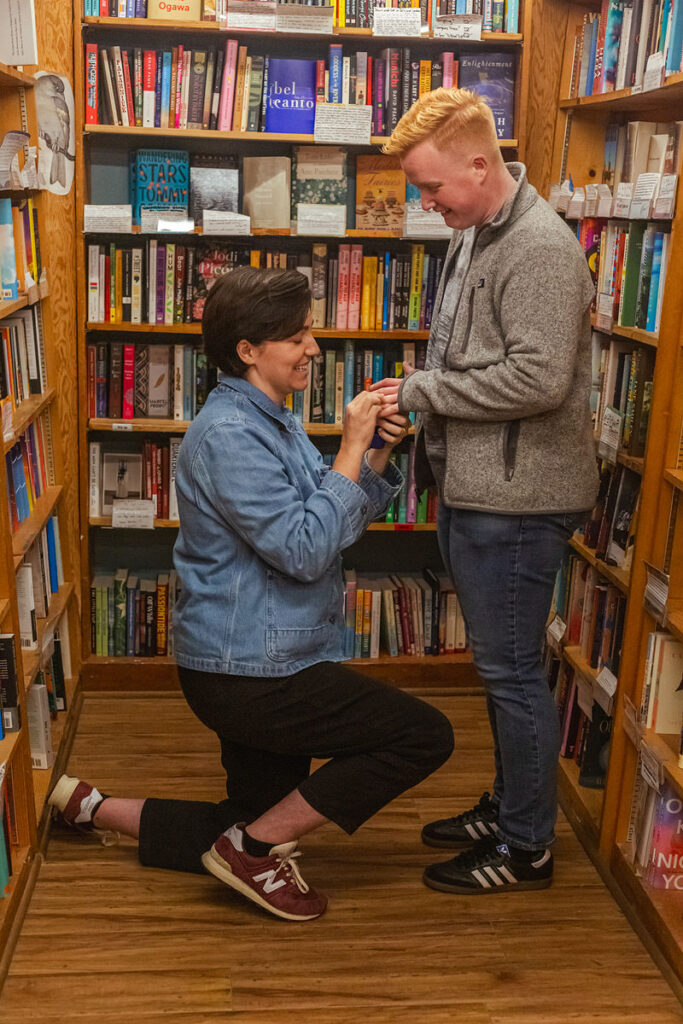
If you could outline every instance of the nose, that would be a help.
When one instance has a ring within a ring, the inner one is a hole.
[[[421,203],[423,210],[428,211],[432,210],[435,204],[433,199],[432,199],[427,192],[421,191]]]
[[[320,353],[320,349],[316,340],[314,336],[309,332],[306,339],[306,354],[311,357],[316,355]]]

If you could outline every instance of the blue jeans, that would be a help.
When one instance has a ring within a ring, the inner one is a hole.
[[[551,605],[556,575],[569,537],[585,518],[585,513],[506,515],[451,508],[440,505],[438,516],[438,538],[444,564],[455,586],[467,627],[474,663],[485,689],[494,745],[496,774],[493,796],[500,806],[498,823],[503,841],[525,850],[542,850],[553,841],[557,809],[556,782],[560,740],[558,715],[543,666],[542,650],[545,626]]]

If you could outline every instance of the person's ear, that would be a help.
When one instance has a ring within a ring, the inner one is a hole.
[[[472,161],[472,165],[476,173],[481,177],[485,176],[489,166],[487,158],[482,153],[474,157]]]
[[[241,361],[247,365],[253,365],[256,360],[255,349],[250,342],[245,339],[241,339],[236,346],[236,352]]]

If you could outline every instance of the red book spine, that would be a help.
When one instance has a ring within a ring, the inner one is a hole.
[[[319,103],[325,102],[325,64],[324,60],[316,60],[316,104]]]
[[[363,249],[362,245],[355,245],[351,246],[350,269],[347,330],[358,330],[360,325],[360,307]]]
[[[96,346],[91,344],[87,346],[87,386],[88,414],[89,418],[96,418],[96,412]]]
[[[160,450],[161,460],[161,472],[162,510],[162,517],[169,520],[169,488],[170,466],[170,452],[167,444]]]
[[[336,328],[339,330],[347,330],[349,298],[350,256],[351,245],[339,245],[338,291],[336,316]]]
[[[128,114],[128,118],[129,126],[135,126],[135,110],[133,98],[128,51],[124,49],[122,52],[122,57],[124,84]]]
[[[94,124],[98,124],[98,45],[94,43],[90,43],[86,45],[86,72],[85,117],[86,123]]]
[[[123,351],[123,379],[122,402],[122,419],[134,419],[134,394],[135,376],[134,372],[135,360],[135,348],[134,344],[124,344]]]

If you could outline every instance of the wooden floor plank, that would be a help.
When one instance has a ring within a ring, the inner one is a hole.
[[[478,696],[433,698],[455,725],[456,753],[440,772],[389,806],[351,838],[330,825],[304,840],[303,876],[330,896],[330,911],[319,921],[299,925],[273,920],[210,877],[141,868],[132,839],[107,848],[55,828],[0,1001],[0,1019],[19,1024],[214,1024],[227,1020],[241,1024],[449,1024],[672,1024],[683,1021],[680,1005],[608,893],[563,816],[558,823],[555,883],[548,891],[475,898],[436,893],[420,884],[425,865],[449,857],[447,852],[425,848],[419,838],[422,823],[472,804],[491,781],[492,755],[484,703]],[[131,698],[99,693],[86,698],[68,770],[117,795],[221,799],[225,790],[214,738],[192,716],[181,697],[158,695]]]

